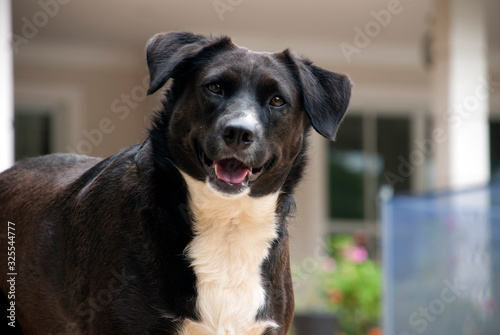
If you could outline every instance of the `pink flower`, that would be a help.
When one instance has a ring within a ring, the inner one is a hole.
[[[352,246],[354,247],[349,247],[345,249],[345,257],[350,261],[356,264],[360,264],[366,261],[368,257],[368,255],[367,251],[364,247],[360,246]]]

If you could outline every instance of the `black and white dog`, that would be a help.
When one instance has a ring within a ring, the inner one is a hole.
[[[279,53],[258,53],[236,46],[226,37],[216,38],[176,32],[155,35],[147,45],[147,58],[151,81],[149,93],[153,93],[170,81],[163,104],[144,143],[129,147],[106,159],[60,154],[25,160],[0,175],[1,271],[1,290],[25,334],[119,334],[234,335],[286,334],[292,321],[294,305],[289,259],[287,217],[294,208],[293,191],[303,173],[306,160],[307,136],[311,126],[323,136],[333,139],[350,100],[351,83],[347,76],[322,69],[286,50]],[[15,262],[7,264],[7,252],[15,249]],[[15,236],[15,244],[10,242],[8,227]]]

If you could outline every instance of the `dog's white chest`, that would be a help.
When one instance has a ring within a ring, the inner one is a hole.
[[[186,250],[197,278],[197,311],[201,321],[197,322],[189,320],[184,323],[181,335],[260,335],[269,327],[277,327],[273,320],[256,322],[256,315],[265,302],[265,292],[262,286],[261,273],[261,266],[268,254],[271,243],[276,237],[276,228],[275,211],[278,194],[274,194],[260,198],[252,198],[246,195],[235,198],[216,195],[204,184],[184,175],[190,191],[190,205],[194,218],[195,236]]]

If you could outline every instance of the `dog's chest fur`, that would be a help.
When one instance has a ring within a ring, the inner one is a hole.
[[[272,320],[256,320],[257,312],[265,304],[266,294],[262,286],[261,271],[262,263],[268,255],[271,243],[276,237],[276,205],[278,193],[258,198],[253,198],[246,195],[227,198],[216,194],[204,183],[183,174],[188,186],[190,197],[190,206],[193,216],[195,236],[188,246],[186,251],[197,278],[197,310],[200,322],[189,320],[184,323],[180,334],[185,335],[255,335],[262,334],[267,328],[278,327]]]

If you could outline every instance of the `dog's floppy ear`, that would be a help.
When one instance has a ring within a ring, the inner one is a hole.
[[[289,66],[292,65],[296,74],[303,100],[304,109],[314,129],[323,136],[331,140],[334,140],[339,124],[343,117],[347,109],[350,99],[352,83],[347,75],[329,71],[314,65],[308,59],[302,59],[291,54],[289,50],[286,50],[280,55],[285,58]]]
[[[200,63],[203,55],[207,56],[218,50],[234,46],[228,37],[215,38],[211,38],[186,32],[170,32],[157,34],[150,39],[146,46],[146,54],[150,78],[150,86],[148,90],[148,95],[154,93],[159,89],[171,78],[185,71],[192,70],[196,64],[193,64],[196,58]]]

